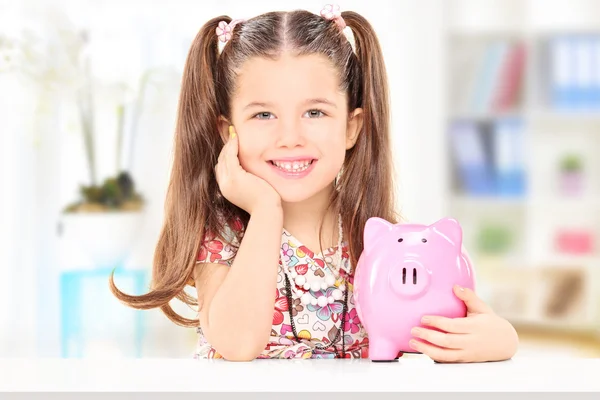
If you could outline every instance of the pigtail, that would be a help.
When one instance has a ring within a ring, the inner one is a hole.
[[[347,26],[351,29],[353,34],[357,64],[350,85],[351,98],[355,98],[355,104],[350,104],[350,111],[359,107],[363,109],[363,126],[355,147],[347,152],[343,173],[341,177],[339,203],[342,210],[351,210],[351,214],[346,212],[343,223],[348,233],[351,263],[355,267],[364,245],[363,240],[363,232],[367,219],[375,216],[386,219],[392,222],[396,221],[393,168],[389,128],[390,109],[386,70],[382,51],[374,29],[366,19],[356,12],[346,11],[341,14]],[[357,152],[357,147],[365,150]],[[353,190],[344,190],[351,186]],[[369,182],[367,189],[365,182]]]
[[[111,291],[121,301],[131,307],[139,309],[150,309],[159,307],[170,320],[181,326],[198,326],[198,320],[185,318],[177,314],[169,303],[175,297],[190,306],[198,306],[198,300],[184,291],[186,284],[192,279],[199,250],[206,226],[217,226],[216,217],[209,211],[218,188],[213,170],[223,143],[218,131],[217,123],[220,112],[216,92],[216,73],[218,54],[218,40],[216,29],[220,21],[229,21],[230,17],[222,16],[209,21],[200,29],[190,48],[183,73],[174,141],[174,152],[171,176],[166,198],[164,223],[154,253],[151,288],[149,293],[137,296],[127,295],[116,288],[112,274],[109,282]]]

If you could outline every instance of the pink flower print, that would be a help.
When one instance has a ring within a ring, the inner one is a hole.
[[[290,247],[288,243],[284,243],[282,246],[282,248],[283,254],[286,259],[286,261],[289,261],[294,254],[294,252],[292,248]]]
[[[199,252],[198,260],[206,260],[206,259],[210,253],[210,257],[209,259],[211,263],[215,263],[222,258],[221,254],[220,254],[224,247],[223,241],[215,240],[205,240],[202,245]]]
[[[284,317],[283,312],[288,310],[288,302],[286,296],[280,296],[278,291],[276,288],[276,296],[274,308],[274,312],[272,324],[274,326],[280,325],[284,321]]]
[[[294,249],[290,247],[288,243],[284,243],[282,246],[283,257],[286,265],[290,267],[294,267],[298,262],[298,258],[294,255]]]
[[[345,332],[349,331],[353,334],[356,334],[360,329],[360,321],[358,317],[356,309],[354,308],[348,313],[346,315],[344,323],[344,330]]]
[[[318,318],[324,321],[330,320],[332,314],[338,314],[342,312],[343,306],[341,302],[335,301],[332,304],[327,304],[323,307],[316,305],[308,304],[307,309],[313,312],[315,311]],[[320,296],[324,295],[327,297],[331,296],[336,287],[330,287],[325,291],[321,290],[314,292],[311,289],[310,292],[317,300]]]

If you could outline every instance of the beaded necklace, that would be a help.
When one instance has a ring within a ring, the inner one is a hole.
[[[285,256],[282,252],[282,261],[285,279],[286,293],[288,305],[288,309],[292,331],[297,342],[301,342],[296,329],[292,314],[292,291],[298,295],[304,305],[312,304],[314,306],[324,307],[343,297],[344,299],[340,327],[337,331],[335,338],[327,345],[315,344],[315,348],[321,350],[325,350],[333,346],[342,338],[342,358],[345,358],[345,338],[344,331],[348,305],[348,291],[346,286],[342,283],[327,297],[323,295],[316,298],[308,291],[316,292],[320,290],[324,292],[335,284],[338,279],[341,279],[341,272],[328,263],[329,269],[334,272],[334,276],[324,270],[325,276],[321,279],[316,279],[308,281],[304,275],[298,275],[294,268],[289,266],[285,260]],[[338,219],[339,236],[338,234],[338,245],[336,252],[339,267],[348,273],[347,269],[343,267],[343,257],[342,244],[343,234],[341,216],[339,214]],[[294,287],[292,288],[290,277],[294,280]],[[336,354],[338,358],[341,356]]]

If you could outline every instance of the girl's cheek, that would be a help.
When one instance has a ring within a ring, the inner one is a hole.
[[[241,151],[241,149],[238,153],[238,159],[243,169],[249,172],[252,172],[258,168],[258,163],[260,162],[260,158],[258,154],[247,151]]]

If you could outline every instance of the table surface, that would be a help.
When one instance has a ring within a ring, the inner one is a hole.
[[[425,356],[405,355],[400,361],[389,363],[374,363],[367,360],[255,360],[251,362],[229,362],[222,360],[164,359],[90,360],[64,359],[0,359],[0,391],[262,391],[294,392],[299,391],[321,392],[358,391],[600,391],[600,359],[555,357],[519,358],[501,362],[464,364],[437,364]],[[294,377],[312,377],[307,383],[295,383]]]

